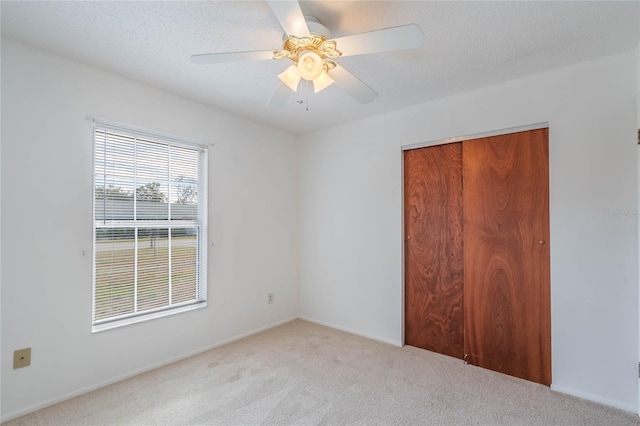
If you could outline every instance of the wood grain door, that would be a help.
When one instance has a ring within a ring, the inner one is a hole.
[[[469,363],[546,385],[551,384],[550,291],[548,161],[548,129],[536,130],[467,141],[463,144],[464,262],[465,337],[465,351]]]
[[[404,156],[405,289],[405,343],[414,346],[460,358],[464,356],[463,308],[462,193],[462,147],[460,143],[450,144],[405,151]]]

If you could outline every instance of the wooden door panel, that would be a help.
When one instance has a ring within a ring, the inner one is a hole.
[[[468,141],[463,144],[464,260],[465,346],[469,363],[547,385],[551,383],[550,281],[549,260],[548,128]]]
[[[404,151],[405,275],[405,343],[451,356],[462,358],[464,353],[462,218],[462,147],[460,143],[451,144]]]

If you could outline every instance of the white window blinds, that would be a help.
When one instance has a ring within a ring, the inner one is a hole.
[[[94,130],[95,153],[94,158],[94,269],[93,292],[93,326],[95,331],[203,306],[206,302],[206,181],[207,151],[205,147],[168,137],[95,120]]]

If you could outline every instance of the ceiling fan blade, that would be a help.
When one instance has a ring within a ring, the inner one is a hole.
[[[298,1],[296,0],[266,0],[287,35],[294,35],[298,37],[309,37],[310,35],[308,27]]]
[[[338,49],[342,52],[342,56],[347,56],[406,49],[414,49],[420,47],[424,39],[424,34],[418,25],[414,24],[407,25],[379,30],[342,37],[334,39]]]
[[[271,97],[267,104],[268,107],[276,108],[281,107],[285,105],[290,96],[293,91],[285,84],[280,81],[277,88]]]
[[[223,63],[254,60],[266,60],[273,59],[274,54],[272,50],[267,51],[256,51],[234,52],[220,53],[198,54],[191,56],[191,62],[201,65],[208,64]]]
[[[330,75],[334,80],[335,85],[348,93],[359,102],[363,104],[369,103],[376,99],[378,93],[373,89],[352,74],[343,67],[339,65],[329,71]]]

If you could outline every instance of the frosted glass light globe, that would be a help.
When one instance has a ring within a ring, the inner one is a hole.
[[[319,55],[314,52],[310,51],[306,51],[301,54],[298,61],[298,68],[300,72],[301,77],[307,80],[313,80],[322,74],[323,70],[323,62]]]

